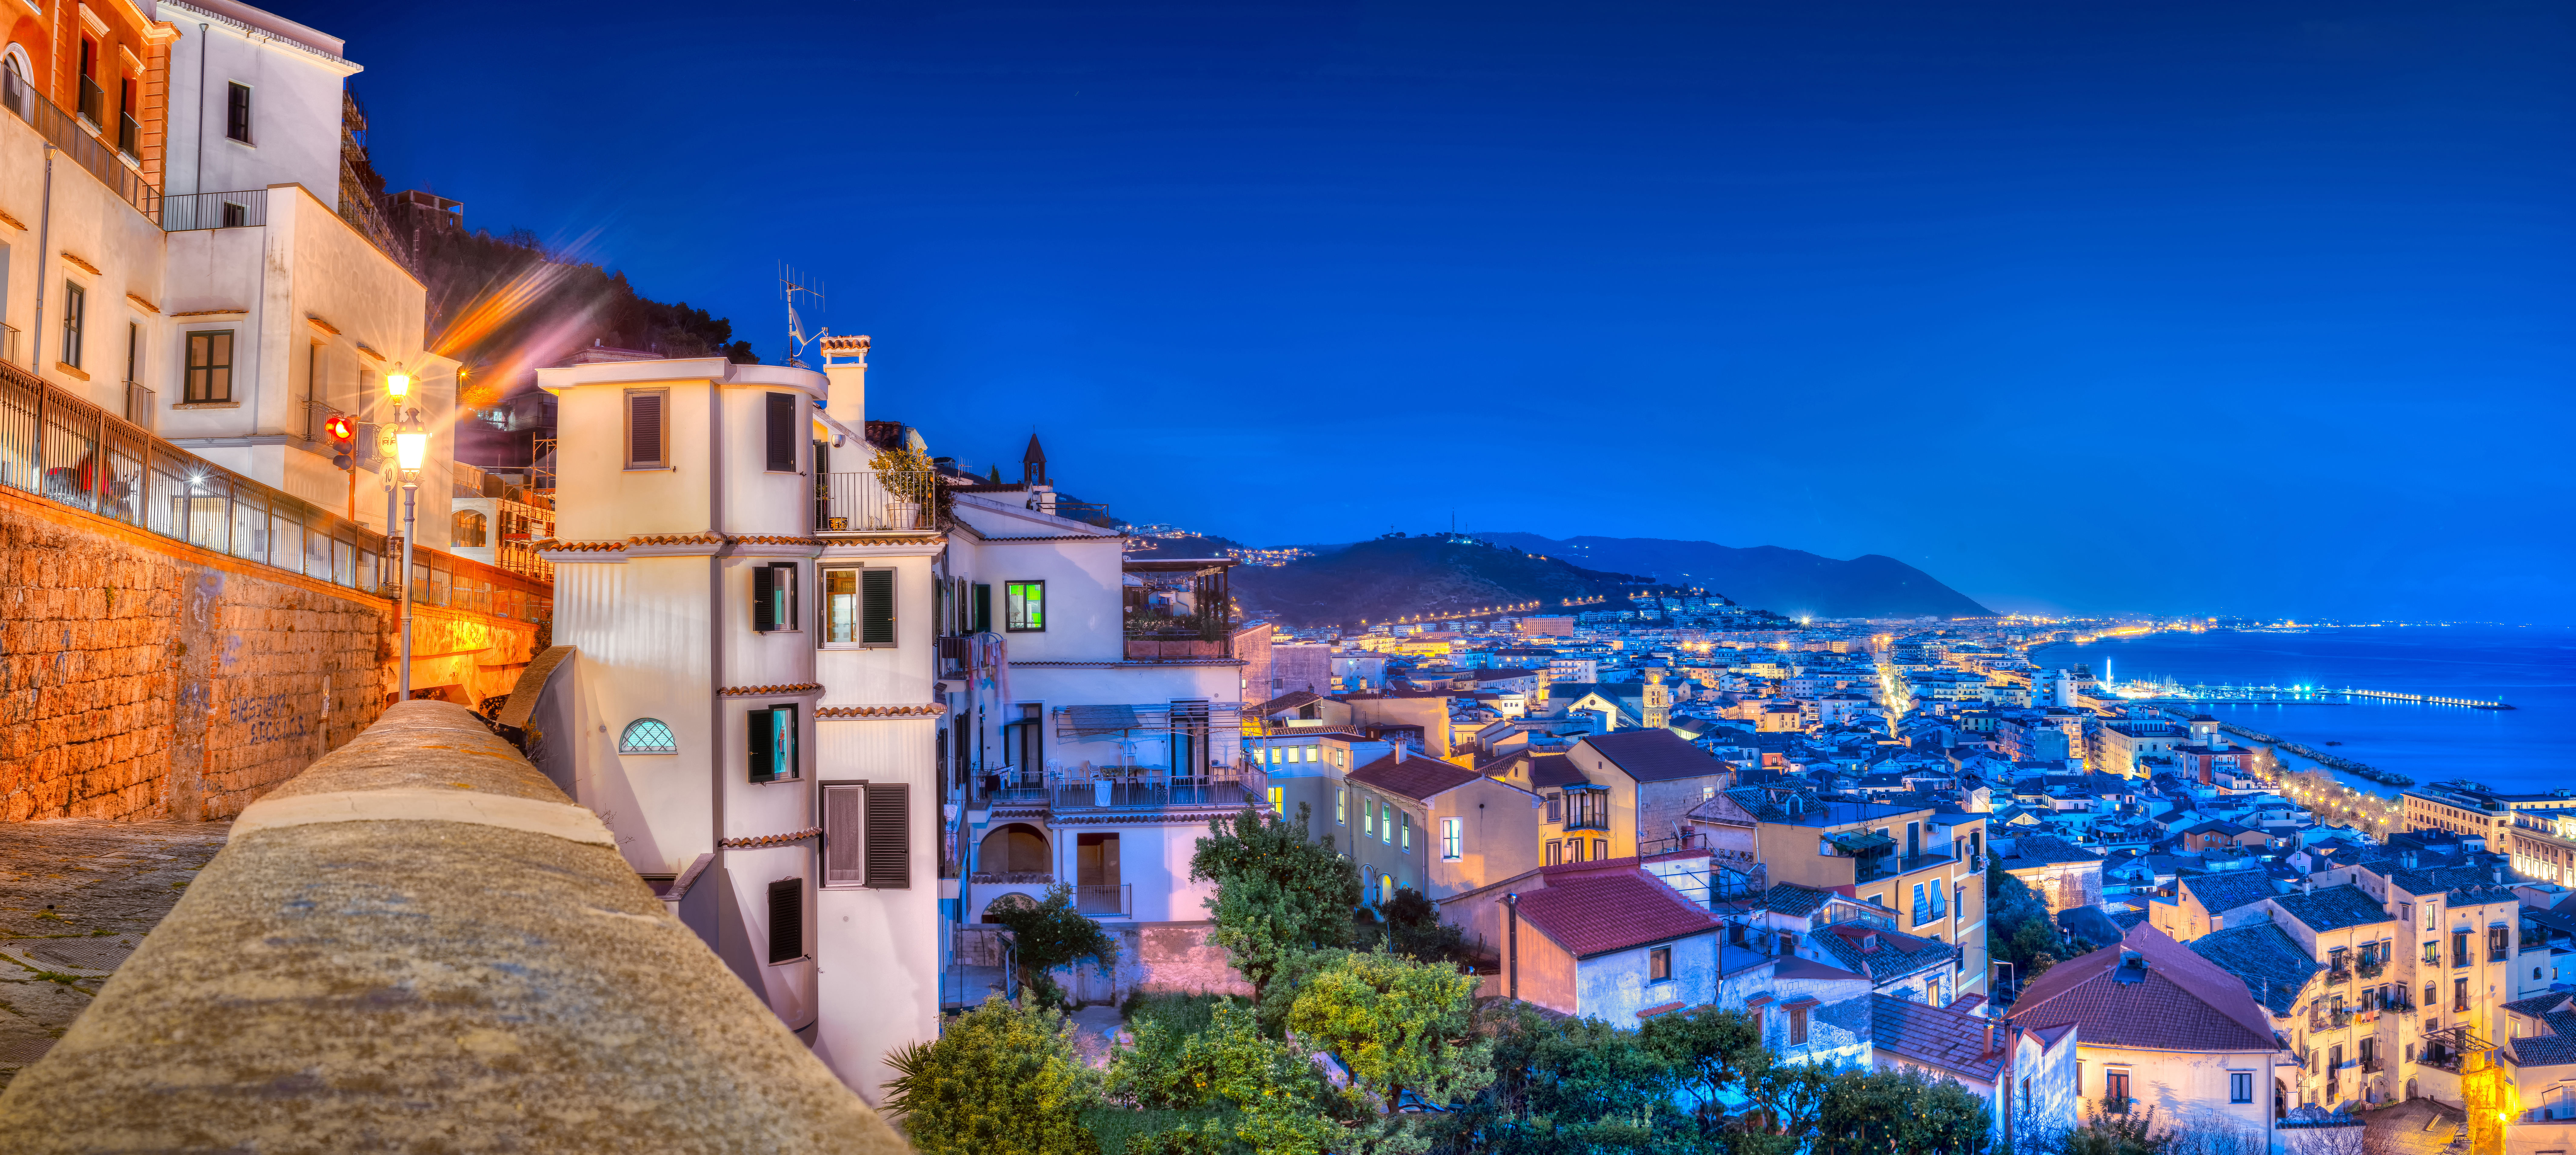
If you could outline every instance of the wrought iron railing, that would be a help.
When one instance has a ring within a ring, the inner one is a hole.
[[[104,90],[92,77],[84,75],[78,78],[78,113],[81,119],[95,129],[103,124]]]
[[[136,118],[129,113],[124,113],[119,116],[118,133],[118,148],[126,157],[139,159],[139,146],[140,126]]]
[[[940,482],[931,471],[859,471],[830,473],[818,477],[815,497],[814,528],[823,532],[849,532],[903,530],[928,530],[936,528],[936,498]]]
[[[1133,917],[1132,892],[1133,884],[1106,884],[1102,885],[1081,885],[1077,887],[1077,913],[1088,916],[1107,915],[1121,917]]]
[[[161,218],[161,193],[115,155],[114,151],[34,88],[13,69],[0,69],[0,106],[27,123],[67,157],[93,175],[143,215],[157,223]]]

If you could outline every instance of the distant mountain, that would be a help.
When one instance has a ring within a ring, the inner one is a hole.
[[[1838,561],[1802,551],[1766,546],[1735,548],[1709,542],[1645,538],[1579,537],[1562,541],[1525,533],[1482,533],[1483,539],[1591,567],[1646,575],[1663,582],[1704,588],[1746,606],[1794,617],[1996,616],[1993,612],[1910,565],[1879,554]]]
[[[1568,598],[1608,597],[1604,608],[1625,608],[1624,597],[1652,585],[1644,578],[1581,568],[1560,558],[1543,558],[1502,545],[1465,542],[1443,536],[1383,538],[1341,547],[1323,546],[1319,555],[1276,567],[1237,566],[1231,577],[1235,598],[1247,614],[1276,613],[1283,624],[1296,627],[1381,621],[1417,615],[1469,612],[1530,602],[1542,603],[1531,613],[1559,609]]]

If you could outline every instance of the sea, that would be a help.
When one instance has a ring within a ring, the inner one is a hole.
[[[2511,710],[2371,701],[2221,706],[2208,709],[2214,717],[2426,783],[2464,778],[2510,794],[2576,788],[2576,628],[2461,625],[2319,627],[2303,633],[2238,631],[2170,632],[2037,647],[2029,655],[2041,667],[2069,668],[2081,663],[2105,683],[2124,685],[2137,679],[2194,683],[2369,689],[2508,703]],[[2335,777],[2358,789],[2391,796],[2396,789],[2340,772]],[[2283,752],[2285,762],[2313,768],[2311,763]]]

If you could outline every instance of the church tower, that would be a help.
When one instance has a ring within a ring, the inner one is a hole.
[[[1023,457],[1023,484],[1031,487],[1049,484],[1046,469],[1046,457],[1037,437],[1033,432]]]
[[[1650,729],[1667,728],[1670,723],[1671,691],[1664,685],[1665,671],[1660,668],[1651,668],[1646,671],[1647,683],[1644,688],[1643,711],[1643,727]]]

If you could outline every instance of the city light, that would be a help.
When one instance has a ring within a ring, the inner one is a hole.
[[[387,375],[385,381],[387,395],[396,400],[401,400],[407,397],[413,379],[409,373],[397,370]]]
[[[398,463],[401,469],[407,472],[419,470],[424,462],[428,448],[429,436],[426,431],[408,430],[395,434]]]

